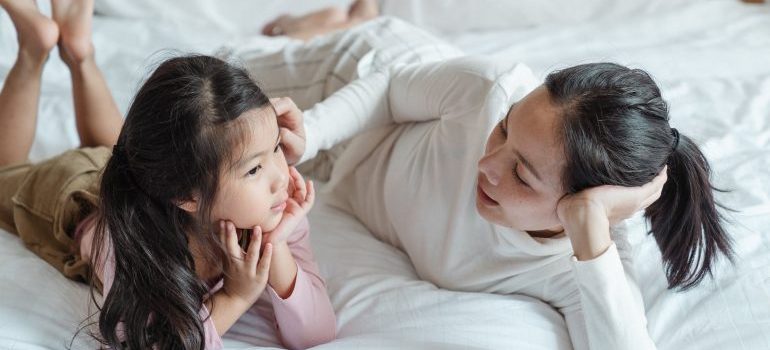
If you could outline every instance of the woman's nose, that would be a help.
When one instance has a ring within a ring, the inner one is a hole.
[[[491,185],[496,186],[498,185],[501,177],[501,173],[499,163],[495,156],[497,152],[493,151],[485,155],[481,159],[478,163],[478,166],[481,173],[484,174],[487,179]]]

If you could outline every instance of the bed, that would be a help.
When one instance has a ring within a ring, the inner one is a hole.
[[[430,29],[467,53],[525,62],[541,77],[553,69],[593,61],[613,61],[648,70],[659,83],[672,108],[672,125],[695,139],[711,162],[717,186],[730,190],[717,198],[736,212],[728,213],[728,229],[734,238],[737,257],[735,264],[720,262],[712,279],[685,293],[667,290],[658,249],[639,216],[630,220],[636,272],[646,306],[649,332],[660,349],[770,349],[770,86],[770,6],[728,0],[626,1],[590,0],[577,5],[561,0],[548,2],[487,0],[483,2],[384,0],[382,11]],[[314,249],[338,317],[338,339],[317,349],[393,348],[398,349],[571,349],[563,318],[548,305],[527,297],[449,291],[420,280],[405,253],[374,238],[357,219],[326,204],[322,195],[310,215]],[[97,58],[121,110],[125,112],[139,83],[149,72],[147,67],[177,52],[215,53],[223,46],[244,45],[277,51],[288,39],[258,37],[259,28],[269,19],[283,12],[300,13],[330,4],[346,5],[347,1],[233,1],[225,8],[206,0],[153,2],[148,0],[127,2],[104,0],[97,3],[94,36]],[[73,339],[73,334],[92,311],[86,287],[66,279],[22,246],[18,238],[3,231],[0,235],[0,349],[30,349],[93,348],[97,345],[83,332]],[[44,73],[37,134],[30,159],[40,160],[77,145],[68,72],[54,51]],[[280,347],[267,324],[255,313],[246,313],[224,338],[227,349],[250,349]],[[0,81],[9,72],[17,49],[14,31],[6,14],[0,12]],[[48,4],[39,3],[44,12],[51,13]]]

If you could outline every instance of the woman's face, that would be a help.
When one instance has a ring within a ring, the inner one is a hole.
[[[263,108],[248,112],[239,118],[247,118],[249,137],[244,138],[244,143],[235,156],[231,169],[226,169],[220,179],[220,186],[212,208],[212,217],[217,220],[231,220],[237,228],[250,229],[259,225],[265,233],[271,231],[280,223],[288,196],[289,173],[287,163],[280,146],[279,131],[275,114],[271,108]]]
[[[565,158],[562,146],[557,136],[559,113],[558,109],[551,101],[545,86],[541,86],[513,105],[507,115],[492,131],[487,141],[484,155],[478,163],[479,172],[477,180],[476,207],[481,216],[489,221],[502,226],[544,235],[562,231],[556,212],[557,201],[564,195],[560,178],[565,162]]]

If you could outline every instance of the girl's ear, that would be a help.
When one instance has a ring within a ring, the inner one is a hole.
[[[198,202],[198,198],[199,197],[195,196],[191,198],[184,200],[180,200],[176,201],[176,205],[181,209],[189,213],[195,213],[197,212],[199,207]]]

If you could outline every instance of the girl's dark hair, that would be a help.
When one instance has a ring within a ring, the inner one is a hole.
[[[108,241],[113,248],[115,267],[114,281],[102,305],[98,323],[103,343],[114,349],[144,349],[156,346],[162,349],[204,349],[205,343],[203,321],[199,314],[208,297],[209,287],[196,275],[195,264],[187,242],[194,240],[201,248],[204,258],[222,271],[224,253],[217,239],[210,232],[212,204],[216,195],[220,176],[233,160],[233,153],[248,127],[241,114],[270,105],[268,98],[244,70],[212,57],[196,55],[169,59],[161,63],[139,90],[129,110],[111,159],[107,163],[101,179],[100,212],[93,244],[95,253],[91,260],[92,267],[104,260],[107,253],[96,248]],[[198,209],[195,216],[177,207],[179,201],[194,198],[198,199]],[[125,324],[120,332],[119,321]]]
[[[646,209],[645,216],[651,223],[651,231],[661,251],[669,287],[686,289],[696,285],[710,272],[719,252],[732,259],[731,241],[722,224],[723,218],[717,209],[707,160],[693,141],[670,127],[667,103],[662,98],[659,88],[646,72],[610,63],[595,63],[581,65],[554,72],[546,76],[545,85],[552,100],[562,111],[563,122],[561,132],[566,158],[566,165],[562,178],[566,193],[574,193],[586,188],[603,185],[639,186],[649,182],[668,164],[668,179],[658,200]]]

